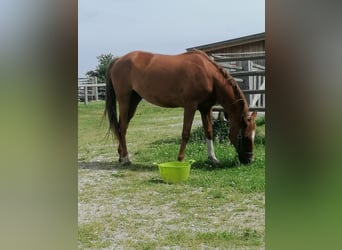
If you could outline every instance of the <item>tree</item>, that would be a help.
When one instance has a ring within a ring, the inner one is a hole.
[[[110,53],[108,54],[102,54],[99,56],[97,56],[98,61],[99,63],[96,68],[97,69],[89,71],[85,74],[89,77],[96,77],[98,78],[98,82],[105,82],[106,78],[106,72],[109,64],[115,57]]]

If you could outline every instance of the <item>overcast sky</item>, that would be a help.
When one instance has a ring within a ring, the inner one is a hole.
[[[115,56],[120,56],[134,50],[142,50],[165,54],[176,54],[185,52],[186,48],[232,39],[265,31],[265,0],[259,0],[157,0],[78,0],[78,77],[84,77],[86,72],[95,69],[98,63],[97,55],[111,53]]]

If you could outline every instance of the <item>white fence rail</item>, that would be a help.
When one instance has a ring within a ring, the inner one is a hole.
[[[99,83],[98,84],[96,76],[92,78],[78,78],[78,101],[80,102],[84,102],[84,104],[86,104],[90,101],[97,101],[100,99],[104,99],[105,97],[105,88],[106,84],[104,83]]]

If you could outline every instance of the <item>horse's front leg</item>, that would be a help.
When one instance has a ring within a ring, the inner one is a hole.
[[[186,145],[189,139],[190,135],[191,128],[195,113],[197,108],[195,107],[185,107],[184,110],[183,126],[182,135],[182,140],[179,153],[178,156],[178,161],[182,161],[184,160],[185,152]]]
[[[216,164],[220,163],[218,159],[217,159],[214,151],[213,138],[212,119],[212,115],[211,108],[207,108],[209,109],[200,110],[201,114],[202,122],[206,139],[207,149],[208,159],[215,164]]]

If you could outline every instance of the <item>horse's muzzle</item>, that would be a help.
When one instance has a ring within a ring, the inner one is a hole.
[[[239,160],[242,164],[250,164],[253,160],[254,159],[253,154],[252,152],[243,152],[245,153],[240,153],[238,154]]]

